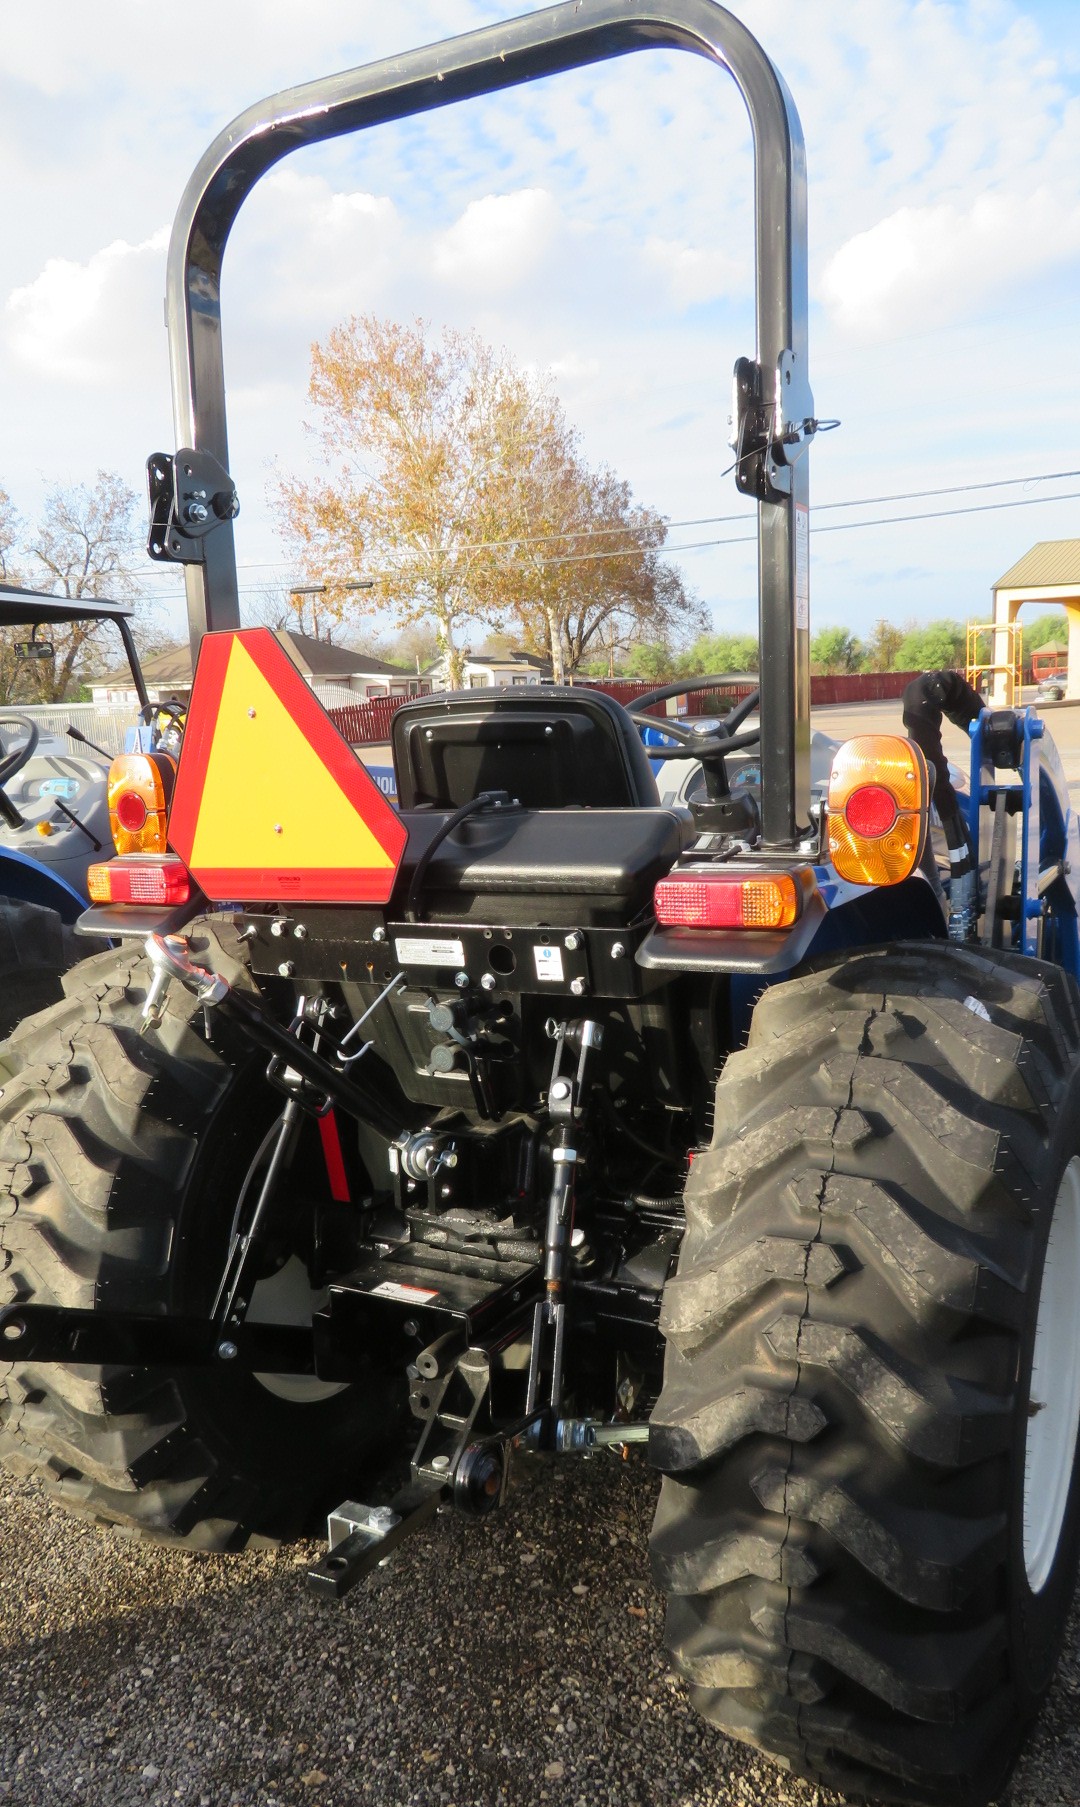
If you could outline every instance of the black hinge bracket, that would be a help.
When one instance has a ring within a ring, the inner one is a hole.
[[[147,462],[150,521],[148,552],[152,559],[163,562],[198,563],[204,561],[204,539],[215,527],[238,516],[239,500],[231,476],[211,453],[184,447],[174,455],[152,454]]]

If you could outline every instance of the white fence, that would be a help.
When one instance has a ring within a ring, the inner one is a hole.
[[[15,703],[7,706],[0,705],[0,743],[16,738],[15,731],[5,734],[3,724],[6,717],[21,716],[31,719],[36,723],[42,736],[51,736],[61,741],[72,753],[86,751],[67,736],[67,726],[74,726],[112,757],[123,751],[125,734],[136,724],[137,708],[88,703],[33,705]],[[326,708],[356,703],[363,698],[345,685],[319,684],[313,687],[316,695]]]
[[[111,757],[123,750],[126,731],[135,725],[136,710],[85,703],[34,705],[14,704],[0,707],[0,741],[18,738],[16,729],[5,734],[4,721],[17,716],[34,720],[43,738],[47,736],[55,737],[73,753],[83,753],[87,750],[67,736],[67,726],[74,726]]]

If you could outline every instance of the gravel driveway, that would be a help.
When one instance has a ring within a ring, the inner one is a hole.
[[[656,1483],[640,1459],[525,1466],[505,1512],[480,1526],[444,1515],[341,1608],[309,1598],[302,1577],[316,1545],[232,1558],[177,1556],[86,1528],[45,1503],[31,1483],[0,1481],[0,1800],[26,1807],[186,1803],[193,1807],[483,1807],[720,1807],[823,1807],[833,1801],[713,1732],[696,1717],[661,1655],[662,1608],[648,1581],[645,1547]],[[1074,1616],[1065,1666],[1009,1798],[1009,1807],[1057,1807],[1080,1802],[1080,1625]]]

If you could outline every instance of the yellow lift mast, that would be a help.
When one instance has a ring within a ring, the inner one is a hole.
[[[1023,656],[1023,626],[1017,621],[1009,623],[979,623],[968,621],[966,633],[966,678],[978,692],[984,685],[991,690],[995,676],[1004,675],[1006,693],[1003,704],[1008,707],[1018,706],[1021,700]],[[1005,642],[1006,658],[995,658],[995,652],[1000,650],[1002,637]]]

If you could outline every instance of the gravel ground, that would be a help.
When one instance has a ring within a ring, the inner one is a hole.
[[[50,1507],[32,1485],[7,1479],[0,1487],[0,1637],[4,1646],[0,1706],[0,1801],[35,1807],[184,1803],[195,1807],[524,1807],[548,1801],[555,1807],[825,1807],[835,1801],[719,1736],[696,1717],[661,1656],[662,1608],[648,1581],[645,1545],[656,1485],[642,1461],[601,1460],[523,1468],[506,1511],[479,1527],[445,1514],[341,1608],[309,1598],[302,1577],[316,1545],[231,1558],[181,1556],[94,1531]],[[1008,1799],[1009,1807],[1057,1807],[1080,1802],[1080,1621],[1073,1617],[1065,1665]]]

